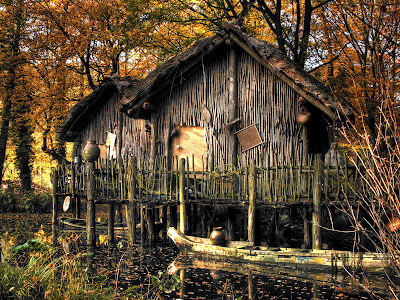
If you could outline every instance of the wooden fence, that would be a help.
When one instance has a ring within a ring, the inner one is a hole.
[[[361,191],[362,183],[354,165],[349,165],[346,160],[342,166],[328,166],[316,163],[316,159],[310,158],[302,165],[285,165],[278,162],[263,161],[251,168],[252,161],[236,166],[213,166],[212,162],[204,166],[202,170],[195,170],[193,160],[186,159],[180,176],[178,159],[174,158],[169,163],[165,157],[158,157],[152,165],[146,161],[135,161],[132,157],[129,161],[115,160],[103,160],[96,162],[94,169],[94,197],[96,201],[128,201],[129,186],[135,181],[135,202],[150,205],[175,204],[179,202],[179,181],[183,184],[184,197],[188,203],[215,204],[245,205],[249,203],[250,184],[254,179],[254,196],[256,205],[278,206],[292,204],[303,204],[312,203],[315,190],[319,190],[321,202],[357,201],[357,191]],[[87,198],[88,166],[87,162],[79,165],[61,165],[58,170],[58,185],[57,190],[59,195],[74,195]]]

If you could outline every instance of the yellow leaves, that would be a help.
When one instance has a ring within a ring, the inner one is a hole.
[[[100,233],[99,238],[99,244],[102,245],[108,245],[108,235],[101,235]]]
[[[52,239],[52,236],[46,234],[43,229],[43,225],[42,224],[38,232],[34,233],[34,237],[37,239],[39,239],[41,243],[51,243]]]

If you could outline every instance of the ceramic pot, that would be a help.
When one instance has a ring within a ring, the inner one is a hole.
[[[310,113],[303,113],[305,114],[301,114],[297,115],[296,120],[296,122],[302,125],[304,125],[306,124],[310,121],[311,115]]]
[[[224,233],[222,229],[222,227],[215,227],[211,233],[210,238],[210,239],[213,245],[224,245],[226,241],[226,238]]]
[[[94,142],[96,141],[89,141],[85,147],[84,148],[83,155],[85,159],[89,162],[93,162],[97,160],[99,158],[100,154],[100,149],[96,143]]]

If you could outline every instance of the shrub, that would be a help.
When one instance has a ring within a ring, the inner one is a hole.
[[[0,211],[5,212],[14,212],[17,210],[16,199],[14,192],[7,190],[3,190],[1,191],[0,192]]]
[[[43,193],[34,193],[26,194],[22,196],[22,209],[27,212],[32,213],[46,213],[51,212],[52,208],[52,197],[50,193],[45,192]]]

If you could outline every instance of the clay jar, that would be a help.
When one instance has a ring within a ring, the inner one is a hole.
[[[210,239],[213,245],[224,245],[226,241],[226,238],[224,233],[222,229],[222,227],[215,227],[211,233],[210,235]]]
[[[100,150],[97,144],[93,141],[89,141],[85,147],[84,148],[83,155],[85,159],[89,162],[91,162],[95,161],[99,158],[100,154]]]

